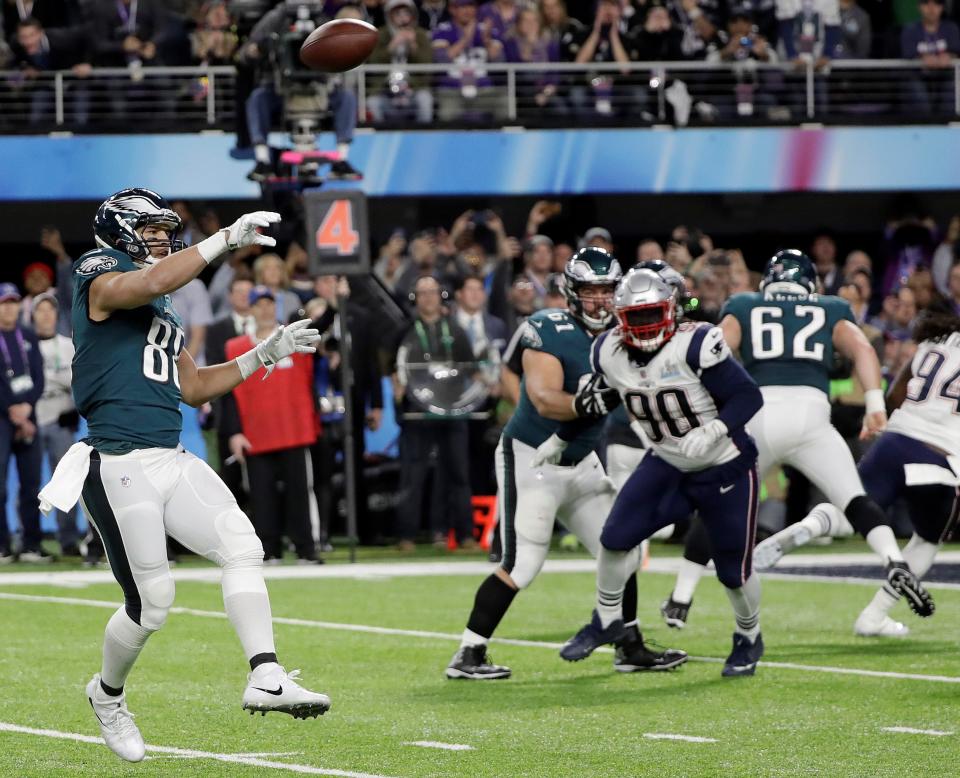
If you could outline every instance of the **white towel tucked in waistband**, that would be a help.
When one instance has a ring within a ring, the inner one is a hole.
[[[54,507],[67,513],[78,501],[89,470],[91,446],[81,441],[73,445],[60,460],[49,483],[42,488],[38,496],[42,513],[49,513]]]
[[[905,481],[905,486],[939,485],[954,487],[960,486],[960,477],[952,470],[935,464],[909,463],[904,465]]]

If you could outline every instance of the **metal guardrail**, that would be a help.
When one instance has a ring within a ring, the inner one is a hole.
[[[946,121],[960,116],[960,59],[944,70],[925,70],[914,60],[833,60],[825,71],[812,64],[744,62],[633,62],[621,64],[523,63],[365,65],[343,76],[346,86],[357,90],[359,123],[376,125],[381,122],[412,128],[461,121],[489,124],[551,123],[564,126],[589,126],[613,117],[627,124],[671,121],[685,125],[684,111],[707,121],[730,123],[747,120],[795,123],[817,120],[868,117],[878,121],[913,122],[922,117]],[[45,72],[29,77],[21,71],[0,71],[0,132],[119,129],[125,132],[166,130],[231,129],[238,96],[236,70],[230,66],[202,67],[96,68],[83,76],[71,71]],[[409,89],[410,77],[425,82],[421,90]]]

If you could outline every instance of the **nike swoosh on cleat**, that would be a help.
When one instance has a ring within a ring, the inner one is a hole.
[[[272,690],[264,689],[260,687],[251,687],[253,688],[275,696],[281,695],[283,691],[282,686],[278,686],[277,690]]]
[[[720,487],[719,490],[720,494],[725,494],[732,490],[736,484],[732,484],[726,487]]]

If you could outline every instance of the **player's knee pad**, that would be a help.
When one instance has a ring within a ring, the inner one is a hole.
[[[716,569],[716,574],[717,578],[723,586],[729,589],[735,589],[742,586],[744,582],[742,564],[742,559],[729,559],[725,560],[721,557],[715,557],[713,561]]]
[[[519,591],[527,588],[537,576],[543,565],[547,554],[548,546],[536,543],[526,542],[522,539],[518,539],[516,555],[510,570],[504,568]]]
[[[156,632],[164,626],[169,610],[174,600],[175,588],[173,577],[168,572],[164,575],[151,579],[139,585],[141,608],[139,623],[145,629]]]
[[[214,551],[215,561],[222,567],[261,567],[263,560],[263,547],[248,517],[234,504],[217,515],[214,521],[220,543],[220,547]]]
[[[844,513],[852,526],[860,535],[865,536],[876,527],[889,524],[883,510],[868,495],[860,495],[853,498],[844,509]]]

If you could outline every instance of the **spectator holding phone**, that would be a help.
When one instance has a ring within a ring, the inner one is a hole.
[[[769,87],[770,73],[757,69],[757,62],[772,63],[777,62],[777,55],[764,37],[754,28],[752,11],[749,5],[742,5],[731,8],[727,21],[726,29],[719,31],[707,57],[708,62],[718,62],[733,63],[734,86],[732,90],[713,99],[723,119],[731,119],[736,116],[752,116],[758,104],[767,109],[773,106],[775,101]]]

